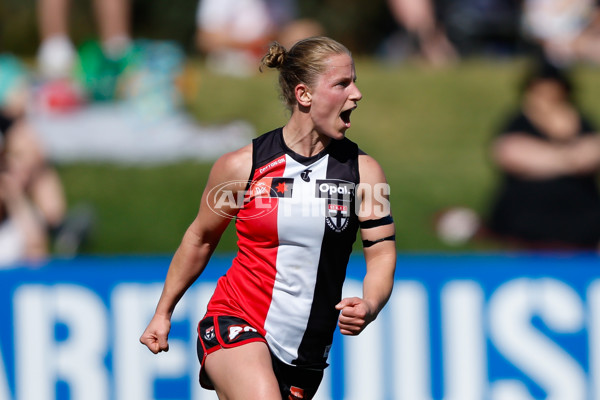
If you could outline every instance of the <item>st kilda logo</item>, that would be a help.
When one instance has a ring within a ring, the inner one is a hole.
[[[355,184],[351,182],[340,180],[316,180],[315,187],[315,195],[319,198],[325,198],[328,200],[326,206],[326,222],[329,228],[337,232],[341,232],[347,227],[351,213],[350,213],[353,203],[355,192]]]
[[[215,338],[215,331],[214,326],[211,326],[205,330],[204,335],[205,340],[209,341]]]

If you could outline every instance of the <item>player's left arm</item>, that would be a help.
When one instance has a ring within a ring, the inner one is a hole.
[[[344,299],[335,307],[341,311],[338,324],[343,335],[357,335],[371,322],[375,319],[390,297],[393,287],[396,262],[395,228],[391,213],[389,198],[389,188],[383,171],[379,164],[371,157],[367,155],[359,155],[360,184],[357,189],[357,199],[361,202],[358,214],[367,270],[363,283],[363,298],[353,297]]]

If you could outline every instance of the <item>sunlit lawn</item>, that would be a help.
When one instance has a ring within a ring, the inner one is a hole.
[[[447,69],[433,69],[414,64],[391,66],[360,58],[357,62],[358,85],[364,95],[358,109],[352,116],[352,126],[347,135],[382,164],[392,188],[392,206],[397,228],[397,246],[400,251],[438,251],[457,250],[439,242],[432,228],[432,219],[435,213],[448,206],[465,205],[484,213],[496,177],[486,157],[486,144],[504,115],[516,104],[518,83],[524,66],[523,61],[471,60]],[[94,234],[84,249],[86,253],[171,253],[177,246],[187,226],[195,215],[210,165],[187,162],[168,166],[125,168],[108,165],[62,165],[60,171],[66,186],[70,203],[87,202],[95,207],[98,221]],[[286,123],[287,113],[278,98],[275,72],[269,71],[248,79],[230,78],[213,75],[204,70],[198,61],[190,61],[187,83],[189,109],[201,123],[214,124],[239,119],[248,120],[260,133]],[[594,69],[582,68],[577,75],[582,103],[594,121],[600,121],[600,78]],[[220,251],[235,251],[234,232],[229,228],[221,242]],[[469,246],[457,249],[485,249],[487,246]]]

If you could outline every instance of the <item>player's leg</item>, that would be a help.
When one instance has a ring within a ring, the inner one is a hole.
[[[275,357],[272,357],[272,361],[273,369],[279,385],[282,398],[288,400],[309,400],[314,397],[322,380],[324,371],[320,368],[309,368],[290,365],[283,362]]]
[[[254,342],[231,348],[222,348],[208,355],[205,361],[204,368],[220,399],[225,400],[280,400],[281,396],[277,380],[273,371],[271,356],[267,345],[263,342]]]

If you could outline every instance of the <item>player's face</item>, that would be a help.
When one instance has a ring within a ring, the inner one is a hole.
[[[328,61],[329,68],[318,78],[317,82],[311,90],[312,100],[310,112],[313,122],[318,133],[325,135],[334,139],[343,139],[346,130],[350,128],[350,114],[357,107],[357,103],[363,96],[355,84],[356,78],[355,66],[351,57],[347,54],[337,54],[330,57]]]

